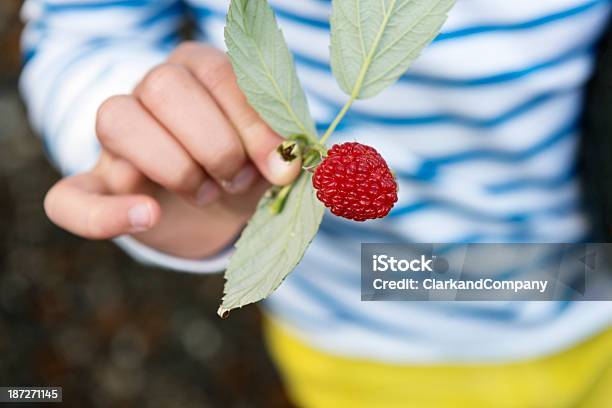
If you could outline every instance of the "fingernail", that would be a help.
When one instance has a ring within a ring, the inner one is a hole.
[[[269,155],[267,161],[270,174],[275,180],[269,180],[273,182],[276,181],[280,184],[284,184],[290,182],[290,177],[294,174],[296,170],[296,160],[291,161],[287,161],[283,159],[275,148]],[[299,170],[299,165],[297,167]]]
[[[152,218],[151,210],[148,205],[144,204],[139,204],[132,207],[128,210],[128,215],[129,221],[132,227],[132,232],[136,232],[143,231],[147,229],[151,226]]]
[[[209,204],[217,198],[219,194],[219,188],[215,182],[211,180],[206,180],[199,189],[196,194],[196,203],[200,206],[204,206]]]
[[[252,165],[247,165],[241,169],[239,173],[235,176],[233,180],[229,181],[223,181],[222,184],[225,190],[231,193],[241,193],[246,191],[250,187],[254,180],[256,175],[256,171]]]

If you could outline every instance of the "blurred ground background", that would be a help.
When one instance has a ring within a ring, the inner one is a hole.
[[[278,378],[265,352],[260,333],[260,315],[254,306],[234,314],[223,322],[215,315],[222,289],[222,276],[204,277],[168,272],[139,266],[109,242],[88,242],[72,236],[52,226],[43,214],[42,201],[45,193],[58,176],[47,162],[38,142],[29,129],[17,90],[19,67],[18,43],[20,28],[18,16],[21,0],[0,0],[0,385],[46,385],[63,386],[65,407],[284,407],[288,405]]]

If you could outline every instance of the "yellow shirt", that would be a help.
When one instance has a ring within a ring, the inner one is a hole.
[[[532,360],[503,364],[413,366],[385,364],[373,361],[351,359],[329,355],[308,346],[295,337],[276,321],[266,320],[265,331],[270,351],[280,370],[292,399],[298,406],[320,408],[402,407],[437,408],[519,407],[524,408],[564,407],[601,408],[612,407],[612,329],[597,336],[562,353]]]

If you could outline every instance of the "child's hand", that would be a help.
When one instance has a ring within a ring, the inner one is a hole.
[[[210,255],[226,246],[237,234],[251,215],[268,182],[275,184],[287,184],[298,175],[301,164],[297,159],[290,163],[283,162],[275,150],[283,140],[269,128],[249,105],[238,86],[229,60],[222,51],[193,43],[185,43],[176,50],[166,63],[156,67],[142,80],[131,95],[110,97],[99,109],[96,128],[102,151],[98,164],[91,172],[63,179],[50,190],[45,200],[45,209],[50,219],[58,225],[82,237],[101,239],[136,233],[139,240],[153,247],[174,255],[196,258]]]

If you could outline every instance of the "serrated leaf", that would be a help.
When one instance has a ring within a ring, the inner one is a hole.
[[[264,299],[276,289],[299,262],[318,230],[324,211],[323,205],[317,200],[312,184],[310,172],[302,172],[292,188],[280,214],[273,214],[270,209],[271,197],[264,197],[260,202],[256,211],[236,244],[236,250],[225,273],[226,278],[223,301],[218,313],[223,316],[232,309],[240,307]]]
[[[331,23],[331,62],[333,73],[342,89],[354,99],[360,99],[375,96],[398,79],[418,56],[423,48],[434,39],[447,17],[447,13],[456,0],[333,0]]]
[[[229,8],[225,30],[225,42],[240,87],[247,97],[249,102],[265,121],[278,133],[286,137],[297,134],[307,135],[311,141],[316,141],[316,133],[315,126],[310,114],[304,93],[297,76],[292,56],[287,46],[282,33],[278,26],[273,12],[266,0],[232,0]]]

